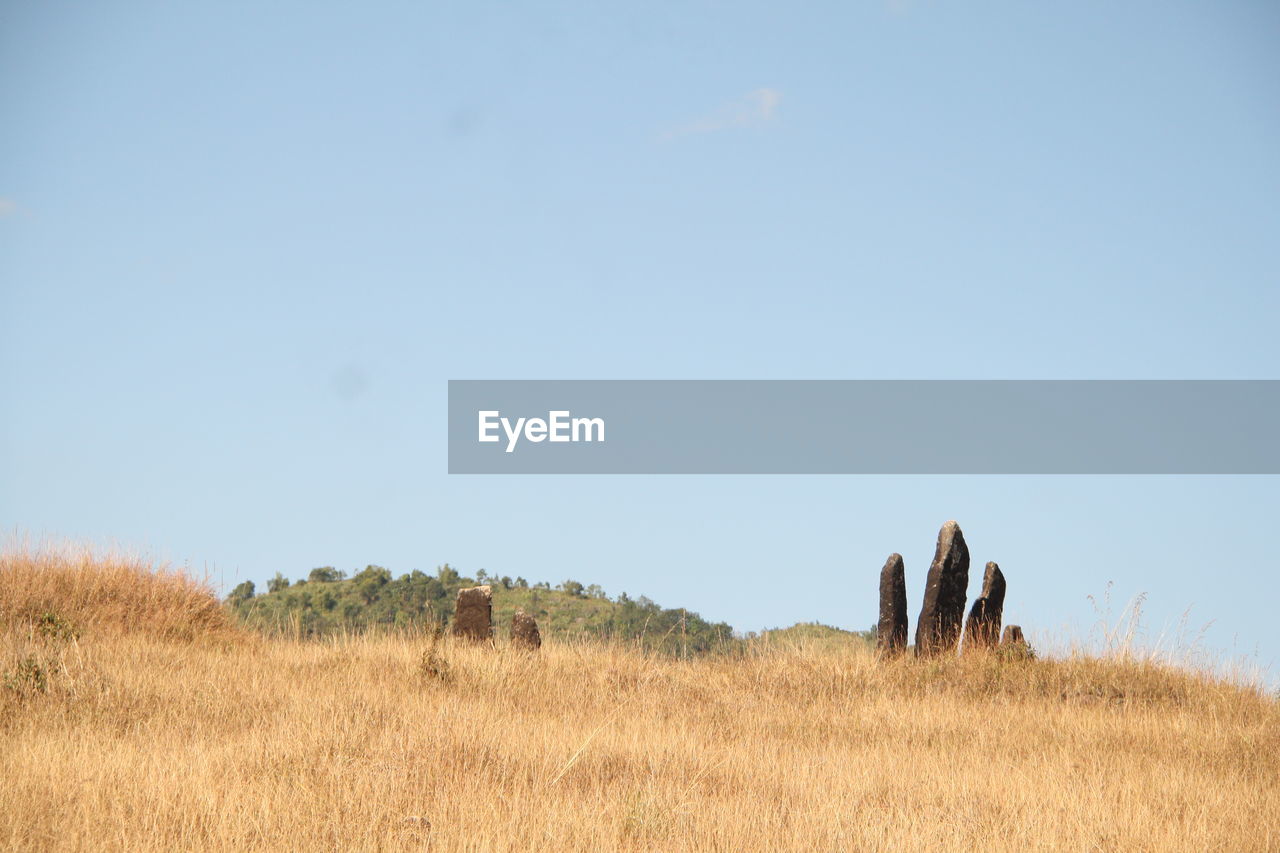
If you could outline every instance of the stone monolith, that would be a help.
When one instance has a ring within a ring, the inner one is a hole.
[[[904,566],[903,558],[896,552],[889,556],[880,573],[879,598],[879,617],[876,643],[878,652],[889,654],[896,654],[905,650],[908,637],[908,621]]]
[[[985,570],[981,595],[975,601],[970,611],[965,628],[964,643],[964,650],[994,647],[999,643],[1003,603],[1007,584],[999,567],[995,562],[987,562]]]
[[[513,647],[529,650],[537,650],[542,643],[538,626],[533,616],[527,613],[522,609],[517,609],[512,619],[511,636]]]
[[[476,641],[489,640],[492,635],[491,621],[492,607],[491,587],[486,585],[459,590],[457,597],[452,627],[453,636]]]
[[[1004,646],[1027,645],[1025,640],[1021,627],[1017,625],[1010,625],[1005,627],[1002,639],[1000,645]]]
[[[954,653],[959,641],[963,624],[969,565],[969,552],[958,523],[953,520],[945,523],[939,533],[934,557],[928,573],[923,605],[916,629],[916,655],[923,656]]]

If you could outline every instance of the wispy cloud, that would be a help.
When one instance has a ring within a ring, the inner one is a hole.
[[[713,112],[689,123],[669,130],[660,135],[660,141],[669,141],[685,136],[760,125],[771,121],[775,118],[782,99],[782,92],[775,88],[765,87],[753,91],[732,101]]]
[[[11,215],[17,212],[19,208],[16,202],[11,199],[0,197],[0,217]]]

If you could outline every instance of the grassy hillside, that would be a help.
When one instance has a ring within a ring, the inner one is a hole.
[[[850,631],[818,623],[798,623],[788,628],[770,629],[760,632],[759,641],[766,644],[777,645],[803,646],[807,648],[820,648],[833,651],[850,650],[860,647],[873,647],[875,642],[875,631]]]
[[[158,850],[953,850],[1276,850],[1280,844],[1280,704],[1255,689],[1125,658],[1027,661],[996,657],[879,661],[865,644],[810,626],[744,642],[739,653],[681,658],[622,643],[552,636],[538,653],[517,652],[500,637],[494,645],[457,644],[428,632],[350,634],[303,640],[244,632],[235,642],[220,628],[177,634],[165,628],[188,599],[184,583],[169,576],[150,581],[108,572],[117,582],[148,587],[155,613],[131,606],[126,624],[97,614],[75,578],[92,583],[109,614],[120,600],[143,600],[135,589],[108,586],[93,565],[0,559],[0,600],[13,589],[44,588],[33,573],[68,570],[58,596],[3,611],[0,639],[0,846],[5,849]],[[75,609],[80,630],[42,630],[43,616]]]
[[[128,556],[99,557],[82,548],[65,547],[39,552],[0,553],[0,625],[37,624],[42,633],[64,633],[87,629],[97,634],[144,632],[165,638],[190,640],[197,637],[232,636],[238,633],[233,619],[215,597],[211,587],[181,573],[158,569]]]

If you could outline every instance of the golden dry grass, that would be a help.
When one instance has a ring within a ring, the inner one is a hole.
[[[12,676],[20,662],[38,655],[48,674],[43,692],[18,679],[0,691],[0,846],[6,849],[215,850],[530,850],[1276,850],[1280,845],[1280,713],[1276,701],[1252,690],[1130,660],[1010,661],[993,658],[881,662],[863,651],[797,646],[762,647],[742,656],[679,661],[612,645],[547,644],[536,655],[423,637],[351,637],[324,642],[176,640],[162,632],[84,630],[78,639],[10,622],[0,667]]]
[[[39,620],[46,613],[96,633],[142,632],[171,639],[237,635],[231,619],[216,598],[210,585],[193,579],[181,572],[155,568],[138,558],[115,554],[101,557],[88,548],[60,544],[36,549],[22,548],[0,553],[0,626]]]

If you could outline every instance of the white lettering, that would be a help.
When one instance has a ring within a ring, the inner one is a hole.
[[[501,422],[509,440],[506,450],[507,454],[513,452],[515,446],[518,440],[519,434],[525,422],[525,418],[521,418],[517,419],[513,430],[507,418],[501,418]]]
[[[604,420],[600,418],[573,418],[572,423],[572,440],[589,442],[596,441],[602,442],[605,440],[604,433]],[[581,426],[586,436],[579,438],[579,427]],[[595,427],[595,438],[592,437],[592,427]]]
[[[498,442],[500,438],[496,435],[490,435],[489,431],[498,427],[498,423],[489,421],[491,417],[495,417],[499,415],[499,411],[479,411],[479,442]]]
[[[502,417],[500,411],[494,410],[478,411],[478,442],[491,443],[500,441],[499,427],[506,437],[505,453],[513,452],[522,437],[530,442],[538,443],[548,439],[553,442],[601,442],[605,440],[603,418],[572,418],[569,410],[551,410],[546,420],[536,417],[511,419]]]
[[[549,440],[553,442],[567,442],[571,440],[567,430],[570,425],[567,419],[570,414],[570,411],[558,410],[554,410],[549,413],[549,423],[550,429]]]

